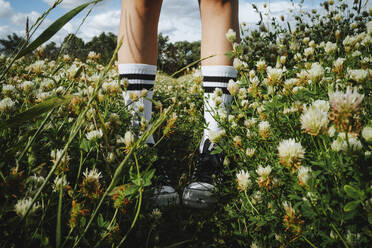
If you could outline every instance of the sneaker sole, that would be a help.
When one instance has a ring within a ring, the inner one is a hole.
[[[204,209],[213,206],[217,203],[217,199],[216,198],[211,191],[186,188],[185,189],[183,193],[183,204],[190,207],[195,208]]]
[[[172,192],[174,193],[160,194],[155,197],[152,197],[151,199],[155,207],[166,207],[178,205],[180,202],[179,196],[177,192]]]

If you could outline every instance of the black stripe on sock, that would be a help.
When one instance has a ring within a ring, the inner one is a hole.
[[[119,77],[119,79],[121,79],[125,78],[129,80],[137,79],[138,80],[150,80],[154,81],[156,76],[152,74],[120,74]]]
[[[154,85],[152,84],[128,84],[127,90],[140,90],[145,89],[149,90],[153,88]]]
[[[217,82],[228,83],[231,79],[235,81],[236,79],[236,77],[227,77],[211,76],[204,76],[203,78],[203,82]]]
[[[227,94],[230,95],[230,93],[227,89],[226,87],[206,87],[204,86],[203,88],[205,93],[212,93],[214,92],[216,88],[220,88],[222,90],[223,94]]]

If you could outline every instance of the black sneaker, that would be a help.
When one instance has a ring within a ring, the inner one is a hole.
[[[183,203],[187,206],[198,208],[206,208],[214,205],[217,203],[217,199],[215,195],[215,188],[214,184],[218,183],[223,166],[223,155],[217,154],[212,155],[211,153],[214,149],[214,145],[207,139],[204,144],[203,151],[199,156],[196,165],[192,178],[192,183],[185,187],[183,194]]]
[[[155,207],[166,207],[178,205],[180,201],[178,192],[176,192],[174,188],[170,185],[170,180],[163,165],[161,161],[157,161],[153,164],[156,170],[156,175],[158,179],[158,180],[157,184],[160,186],[154,186],[152,190],[152,194],[151,198],[152,204]]]

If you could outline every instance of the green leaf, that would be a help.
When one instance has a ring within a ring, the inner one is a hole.
[[[73,96],[58,96],[50,98],[49,99],[43,102],[33,106],[27,110],[15,116],[14,116],[7,120],[0,122],[0,130],[7,128],[18,126],[24,122],[29,121],[39,116],[44,113],[49,111],[54,108],[69,102],[72,97]]]
[[[360,203],[360,201],[358,200],[354,201],[352,201],[347,203],[344,207],[344,211],[347,212],[354,210]]]
[[[124,197],[125,197],[129,196],[133,194],[137,191],[138,191],[139,187],[136,185],[132,185],[130,186],[126,189],[124,193]]]
[[[83,139],[80,144],[80,148],[86,152],[88,152],[90,148],[90,142],[88,140],[84,139]]]
[[[102,0],[96,0],[81,5],[75,8],[64,15],[58,19],[53,23],[44,31],[31,43],[26,47],[21,50],[17,56],[16,59],[18,59],[22,57],[28,53],[32,51],[47,41],[55,34],[68,22],[75,16],[88,6],[93,3],[96,3]]]
[[[369,224],[372,224],[372,215],[370,215],[369,214],[368,219]]]
[[[355,188],[350,185],[346,185],[345,184],[344,189],[348,197],[355,199],[360,199],[363,195],[363,194],[360,190]]]

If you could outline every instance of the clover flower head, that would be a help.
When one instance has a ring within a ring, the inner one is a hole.
[[[269,165],[265,167],[262,167],[262,165],[258,165],[260,166],[256,169],[256,172],[260,177],[267,178],[270,174],[272,170],[271,166]]]
[[[286,140],[282,140],[279,144],[278,149],[280,161],[284,166],[290,166],[288,167],[295,165],[297,166],[304,157],[305,151],[301,144],[296,142],[295,139],[288,139]]]
[[[101,138],[102,138],[103,134],[102,130],[100,129],[96,130],[94,130],[89,132],[86,134],[86,138],[89,140],[97,140]]]
[[[298,170],[298,177],[300,185],[303,186],[308,185],[308,182],[311,176],[311,170],[312,172],[311,168],[302,166],[300,166]]]
[[[59,176],[54,179],[53,184],[54,182],[53,187],[53,191],[55,192],[59,192],[61,188],[62,186],[62,188],[68,185],[68,180],[67,182],[66,176],[62,175],[64,176]]]
[[[327,128],[329,122],[328,117],[326,112],[319,108],[311,107],[310,108],[305,110],[301,116],[300,118],[301,124],[301,128],[305,130],[305,132],[306,132],[314,136],[316,136]]]
[[[368,71],[363,69],[358,69],[354,70],[348,69],[348,74],[349,78],[359,83],[363,82],[367,77],[368,75]]]
[[[251,185],[250,175],[248,171],[241,170],[236,174],[238,185],[238,189],[242,191],[244,191],[248,189]]]
[[[221,130],[210,130],[208,134],[208,135],[210,139],[213,143],[218,143],[218,142],[222,137],[226,135],[226,131],[223,129],[219,129]]]
[[[26,213],[28,208],[30,207],[32,202],[32,198],[30,197],[27,198],[19,199],[15,205],[15,211],[17,215],[21,217],[25,216]],[[41,207],[39,203],[34,203],[29,213],[30,214],[34,213]]]
[[[228,41],[233,42],[236,40],[236,33],[233,29],[229,29],[227,33],[226,32],[226,37]]]
[[[0,102],[0,112],[4,112],[2,113],[8,112],[14,109],[16,104],[11,98],[7,97],[3,99]]]
[[[231,79],[230,79],[227,85],[227,88],[230,93],[230,94],[234,96],[235,95],[239,92],[239,87],[238,83]]]
[[[101,173],[102,172],[100,172],[95,168],[91,170],[88,170],[88,167],[84,173],[83,171],[83,174],[85,178],[86,181],[91,182],[98,182],[101,177],[102,179]]]
[[[372,143],[372,126],[367,126],[363,128],[362,133],[361,133],[363,138],[369,143]]]

